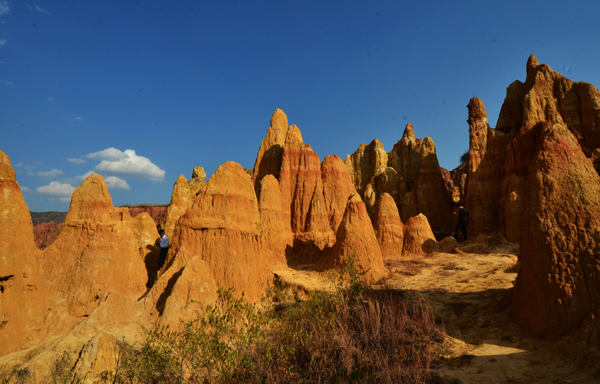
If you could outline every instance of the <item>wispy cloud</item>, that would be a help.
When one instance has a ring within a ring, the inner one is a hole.
[[[130,149],[122,151],[112,147],[101,151],[89,154],[85,157],[89,158],[102,160],[94,169],[97,171],[102,171],[110,173],[133,176],[154,181],[163,181],[166,172],[154,164],[146,157],[136,155],[135,151]]]
[[[21,188],[20,186],[21,192],[28,193],[32,192],[31,191],[31,189],[25,186],[21,186]]]
[[[13,85],[15,84],[10,81],[6,79],[2,79],[1,81],[0,79],[0,83],[4,83],[7,86],[15,86]]]
[[[117,189],[130,190],[130,187],[126,181],[116,176],[109,176],[104,179],[109,189]]]
[[[36,192],[40,194],[51,195],[62,197],[67,199],[71,196],[75,189],[72,185],[55,181],[52,181],[49,185],[38,187],[36,188]]]
[[[52,14],[51,13],[43,9],[37,5],[33,6],[27,5],[27,7],[31,10],[32,10],[48,14]]]
[[[51,171],[47,171],[45,172],[41,171],[36,175],[43,177],[49,178],[53,178],[59,175],[65,173],[61,170],[57,169],[52,169]]]
[[[87,160],[79,158],[70,158],[66,160],[75,164],[82,164],[87,162]]]
[[[50,97],[46,100],[50,101],[53,101],[53,98]]]
[[[0,3],[0,16],[2,16],[9,13],[10,9],[6,0],[1,0]]]
[[[83,118],[79,116],[78,116],[72,119],[73,124],[74,123],[82,122],[83,120]]]
[[[7,41],[5,38],[1,38],[3,39],[0,39],[0,47],[5,45]]]
[[[14,167],[21,168],[27,172],[26,174],[29,175],[34,175],[32,171],[33,171],[34,166],[26,166],[21,162],[16,165]]]

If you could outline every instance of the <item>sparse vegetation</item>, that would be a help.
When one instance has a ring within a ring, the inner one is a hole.
[[[122,345],[119,367],[113,380],[119,383],[306,383],[321,382],[428,383],[432,346],[443,339],[443,332],[435,326],[434,317],[424,302],[407,302],[397,293],[367,290],[359,278],[367,272],[356,264],[355,259],[350,259],[339,276],[335,292],[309,292],[307,300],[299,302],[297,296],[283,306],[282,301],[290,299],[290,295],[279,292],[286,287],[276,287],[270,296],[277,300],[268,300],[259,305],[247,302],[243,296],[236,300],[234,291],[219,288],[217,305],[209,305],[194,320],[183,322],[180,330],[172,330],[167,327],[147,331],[145,343],[136,347]]]

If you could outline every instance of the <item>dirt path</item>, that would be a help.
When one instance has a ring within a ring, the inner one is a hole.
[[[473,243],[459,247],[451,253],[437,253],[398,261],[385,260],[392,274],[378,287],[402,290],[410,297],[425,299],[433,309],[438,323],[444,324],[448,337],[440,352],[441,357],[432,364],[432,375],[436,383],[484,383],[488,384],[499,383],[600,383],[600,366],[583,368],[564,355],[565,341],[553,342],[533,339],[520,329],[512,319],[511,308],[511,292],[517,273],[517,245],[504,243],[491,246]],[[321,283],[315,272],[287,270],[277,274],[289,283],[315,290]],[[481,253],[466,253],[475,251]]]
[[[516,325],[511,316],[511,291],[516,277],[518,258],[510,244],[493,248],[489,254],[472,254],[459,252],[454,254],[438,253],[401,262],[387,261],[393,275],[384,283],[388,288],[400,289],[416,297],[422,297],[428,301],[436,314],[436,320],[443,323],[449,336],[446,346],[442,352],[443,357],[432,365],[432,374],[440,383],[600,383],[600,372],[581,368],[565,357],[561,348],[564,343],[544,341],[531,338]]]

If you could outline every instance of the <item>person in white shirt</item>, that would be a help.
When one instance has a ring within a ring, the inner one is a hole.
[[[159,265],[159,269],[164,265],[168,251],[169,247],[169,240],[167,236],[165,235],[164,230],[160,229],[159,232],[160,238],[158,239],[158,243],[160,250]]]

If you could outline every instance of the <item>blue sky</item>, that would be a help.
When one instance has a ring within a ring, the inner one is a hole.
[[[600,3],[591,1],[124,1],[0,1],[0,149],[9,155],[31,211],[68,210],[70,193],[90,171],[105,175],[115,204],[169,203],[172,187],[179,174],[190,178],[194,166],[202,165],[210,176],[222,162],[233,160],[250,169],[274,109],[281,107],[321,158],[333,154],[343,157],[377,136],[388,150],[400,139],[406,123],[414,124],[417,137],[429,136],[435,141],[441,166],[452,170],[468,146],[467,104],[473,95],[484,99],[491,126],[495,126],[507,86],[516,79],[524,81],[526,60],[531,53],[572,80],[600,85]]]

